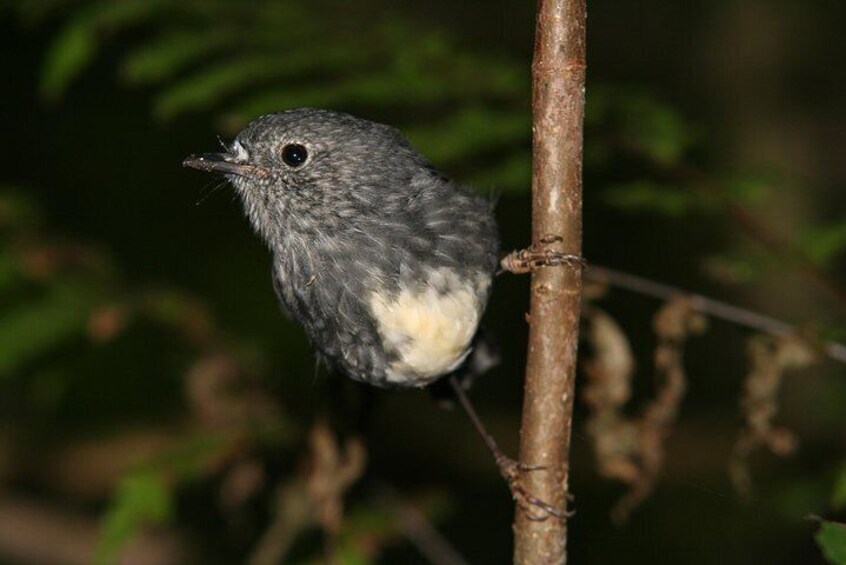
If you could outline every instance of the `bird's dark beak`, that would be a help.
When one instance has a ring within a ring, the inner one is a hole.
[[[227,153],[203,153],[188,156],[182,163],[183,166],[197,169],[203,171],[224,174],[232,174],[242,176],[249,176],[254,175],[257,171],[257,167],[251,164],[237,161],[234,156]]]

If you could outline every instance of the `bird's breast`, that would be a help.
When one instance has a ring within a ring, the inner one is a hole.
[[[369,306],[385,348],[394,358],[387,368],[385,378],[388,383],[403,386],[423,386],[457,368],[468,354],[471,341],[475,335],[490,285],[489,276],[482,274],[468,278],[451,269],[440,267],[425,271],[422,279],[391,292],[377,290],[370,294]]]

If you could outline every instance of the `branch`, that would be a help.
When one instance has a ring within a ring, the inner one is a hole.
[[[682,289],[634,275],[604,267],[591,265],[585,277],[596,282],[602,282],[640,294],[664,300],[668,300],[680,296],[688,296],[692,308],[701,313],[768,334],[780,337],[802,335],[800,329],[795,326],[774,318],[701,295],[689,292]],[[846,363],[846,345],[835,342],[823,342],[821,346],[822,352],[835,361]]]
[[[396,518],[403,533],[410,544],[414,546],[431,565],[467,565],[469,564],[451,543],[431,522],[425,513],[412,502],[403,499],[393,486],[383,484],[379,487],[386,506]]]
[[[533,66],[533,182],[532,235],[533,245],[545,245],[552,253],[581,255],[581,190],[585,75],[585,0],[539,0]],[[532,273],[529,343],[520,443],[520,462],[527,468],[536,468],[523,476],[526,489],[539,499],[566,510],[568,491],[570,442],[580,310],[581,266],[538,266]],[[566,559],[566,519],[548,516],[543,520],[533,520],[527,509],[517,505],[515,527],[515,563],[564,563]]]

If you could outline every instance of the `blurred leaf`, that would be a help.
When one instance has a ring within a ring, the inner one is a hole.
[[[531,186],[532,157],[528,149],[514,154],[494,165],[489,165],[470,178],[473,186],[482,191],[489,190],[529,191]]]
[[[228,47],[237,40],[237,36],[227,32],[210,33],[202,31],[189,31],[168,33],[146,44],[141,45],[127,56],[122,65],[122,74],[130,84],[146,84],[165,80],[184,68],[210,54]]]
[[[674,163],[679,161],[692,142],[694,137],[687,123],[675,109],[660,103],[648,94],[629,93],[621,102],[623,135],[632,143],[638,146],[656,160],[663,163]]]
[[[93,59],[112,36],[153,20],[161,31],[151,38],[139,33],[120,61],[122,77],[132,85],[157,84],[153,105],[154,115],[165,120],[192,111],[218,109],[225,114],[227,130],[241,126],[258,115],[296,106],[317,106],[351,110],[374,109],[366,113],[378,119],[384,111],[396,115],[397,108],[409,113],[414,139],[434,161],[457,160],[528,140],[531,132],[528,108],[530,77],[526,62],[497,59],[459,47],[454,40],[441,32],[418,27],[396,17],[366,18],[339,26],[310,17],[308,11],[294,4],[267,0],[233,5],[217,0],[203,0],[178,4],[155,0],[101,0],[64,12],[59,4],[43,13],[55,12],[65,21],[56,40],[44,74],[44,94],[55,100]],[[480,171],[476,178],[497,188],[528,189],[527,158],[522,154],[503,161],[495,170]],[[435,127],[426,120],[430,115],[442,116]],[[316,43],[309,39],[320,36],[326,39]],[[481,167],[479,159],[467,168]]]
[[[94,563],[102,565],[116,563],[121,549],[146,526],[163,523],[173,515],[173,503],[170,491],[161,477],[157,474],[145,471],[132,474],[121,480],[111,506],[103,518]]]
[[[724,183],[727,191],[727,198],[740,204],[753,205],[763,202],[769,194],[772,183],[772,179],[749,175],[739,175],[728,178]]]
[[[5,311],[0,319],[0,377],[7,376],[20,366],[74,336],[84,334],[88,315],[93,303],[93,294],[82,285],[61,284],[55,286],[40,300],[20,305],[16,308]]]
[[[249,60],[235,59],[217,64],[211,68],[202,70],[198,73],[167,88],[157,97],[154,107],[154,112],[157,117],[165,119],[170,118],[189,109],[199,111],[207,108],[227,95],[256,81],[267,75],[274,61],[271,56]]]
[[[826,559],[831,563],[835,565],[846,565],[846,524],[822,520],[818,531],[815,536],[816,541]]]
[[[286,108],[304,105],[319,107],[347,107],[358,104],[379,105],[390,105],[401,99],[410,105],[441,102],[449,99],[452,95],[450,91],[442,88],[442,79],[434,76],[403,76],[388,72],[368,75],[358,75],[354,78],[312,87],[294,88],[266,89],[259,94],[250,97],[235,106],[233,113],[245,120],[266,113]]]
[[[846,221],[832,225],[810,228],[800,235],[798,242],[799,246],[811,261],[820,266],[831,266],[834,260],[846,251]]]
[[[528,147],[531,134],[531,124],[528,115],[524,116],[514,113],[506,113],[480,107],[470,106],[459,111],[448,118],[431,125],[416,128],[407,132],[410,139],[425,155],[435,162],[454,160],[474,152],[478,152],[521,141],[525,141]]]
[[[831,500],[832,507],[836,510],[840,510],[846,508],[846,463],[843,463],[840,467],[838,474],[835,480],[835,484]]]
[[[81,25],[66,27],[53,41],[46,56],[45,65],[41,79],[41,95],[50,100],[56,100],[62,95],[71,81],[76,78],[93,59],[96,53],[97,45],[93,30]]]
[[[386,535],[395,531],[397,526],[395,513],[389,509],[379,506],[358,506],[351,511],[349,515],[345,518],[344,529],[344,535],[350,538],[354,538],[363,534],[376,535]]]
[[[0,293],[4,292],[18,280],[18,268],[15,260],[11,255],[3,250],[0,250]]]
[[[778,487],[778,492],[773,501],[778,514],[785,520],[791,520],[796,516],[806,515],[814,509],[824,505],[829,494],[827,485],[817,477],[795,477]]]
[[[177,482],[181,482],[203,476],[208,470],[213,462],[220,459],[221,454],[231,449],[234,438],[226,434],[206,433],[199,433],[185,438],[173,449],[161,455],[158,459],[148,462],[147,470],[155,470],[158,474],[172,478]]]
[[[680,217],[696,212],[713,209],[713,201],[707,199],[697,192],[680,187],[664,185],[646,180],[642,180],[610,187],[605,190],[605,199],[612,205],[624,210],[633,212],[650,211],[673,217]]]
[[[180,113],[208,109],[226,97],[244,90],[253,84],[292,75],[315,68],[324,72],[331,69],[350,68],[361,56],[347,49],[316,49],[308,52],[289,53],[284,56],[276,54],[262,54],[245,57],[234,58],[203,69],[187,78],[176,82],[173,86],[167,88],[156,98],[154,112],[161,118],[170,118]]]
[[[368,565],[372,563],[372,560],[361,548],[347,545],[339,549],[337,556],[339,562],[345,565]]]
[[[61,30],[53,41],[46,56],[41,78],[41,93],[47,100],[55,100],[63,94],[71,81],[78,77],[93,60],[97,53],[99,45],[99,35],[124,25],[135,25],[154,15],[162,6],[168,6],[163,0],[123,0],[119,2],[107,1],[87,4],[85,9],[78,11],[70,23]]]
[[[619,143],[633,147],[646,154],[652,159],[664,164],[677,163],[691,146],[696,137],[691,127],[674,108],[661,102],[650,93],[638,88],[604,85],[595,85],[589,90],[586,107],[585,122],[586,127],[597,129],[610,130],[612,137]]]
[[[718,254],[707,257],[702,261],[702,270],[715,280],[725,285],[748,284],[757,280],[769,270],[778,267],[779,263],[778,259],[757,247],[737,245],[734,249]]]

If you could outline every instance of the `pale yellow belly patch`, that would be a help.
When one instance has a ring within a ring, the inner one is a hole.
[[[480,313],[479,300],[473,287],[463,283],[453,271],[441,269],[432,272],[429,283],[424,287],[388,295],[376,292],[371,295],[370,305],[378,326],[379,333],[387,346],[398,354],[398,359],[389,367],[387,379],[394,382],[420,381],[421,385],[453,370],[463,361],[469,351],[469,345],[477,329]],[[448,287],[448,292],[441,291]]]

